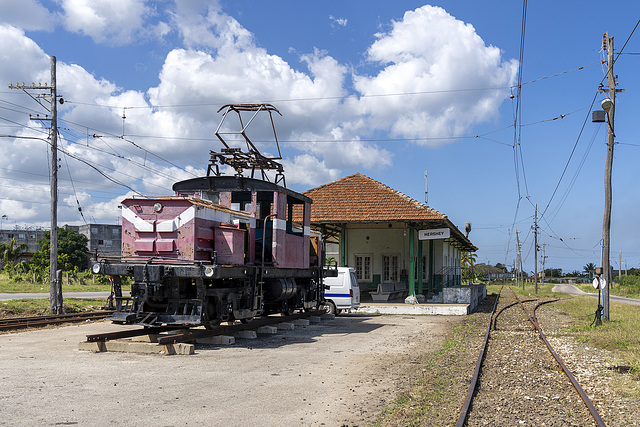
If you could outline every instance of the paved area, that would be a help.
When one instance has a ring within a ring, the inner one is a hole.
[[[0,301],[4,301],[16,299],[48,299],[50,295],[49,293],[0,293]],[[99,299],[105,299],[111,294],[108,292],[63,292],[63,298],[76,298]]]
[[[43,426],[66,425],[95,426],[311,426],[372,425],[383,410],[393,406],[394,399],[422,373],[418,369],[428,354],[441,348],[451,327],[460,324],[466,316],[389,316],[341,315],[332,320],[252,340],[242,339],[229,346],[211,345],[197,347],[194,355],[163,356],[122,353],[94,353],[78,350],[78,344],[88,334],[118,330],[123,327],[103,321],[71,326],[0,335],[0,426]]]
[[[598,299],[598,293],[588,293],[583,291],[574,285],[568,284],[556,284],[551,291],[556,292],[565,293],[570,295],[581,296],[589,296]],[[610,295],[610,301],[633,305],[640,305],[640,300],[636,299],[627,298],[613,295]]]

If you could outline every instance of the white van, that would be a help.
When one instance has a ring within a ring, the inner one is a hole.
[[[338,267],[338,273],[337,277],[324,277],[325,293],[325,302],[323,306],[327,313],[338,314],[343,310],[357,309],[360,305],[360,292],[354,269],[347,267]]]

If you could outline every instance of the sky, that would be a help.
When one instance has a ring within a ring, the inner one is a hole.
[[[524,270],[534,271],[533,221],[538,205],[539,243],[544,250],[546,268],[581,271],[586,263],[601,264],[601,252],[607,124],[591,122],[591,112],[606,95],[596,92],[605,75],[603,33],[614,37],[615,71],[621,92],[616,100],[611,241],[611,266],[640,267],[640,194],[640,140],[633,129],[639,114],[640,31],[633,33],[640,17],[640,2],[620,0],[609,6],[593,0],[539,1],[526,4],[510,0],[409,1],[307,1],[97,0],[0,0],[0,228],[49,227],[49,149],[47,113],[45,91],[9,89],[9,85],[50,82],[50,55],[57,58],[57,92],[65,101],[58,105],[59,151],[59,224],[118,223],[120,201],[135,194],[147,196],[171,195],[173,182],[206,175],[210,151],[222,148],[214,133],[221,119],[220,106],[231,103],[271,103],[283,114],[274,117],[288,187],[299,192],[360,172],[423,203],[427,187],[427,205],[447,215],[461,230],[466,221],[472,222],[471,240],[478,248],[477,263],[513,265],[520,239]],[[257,119],[248,132],[263,154],[276,155],[276,146],[264,123]]]

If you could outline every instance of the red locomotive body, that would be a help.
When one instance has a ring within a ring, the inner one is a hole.
[[[121,276],[133,276],[131,296],[116,295],[116,311],[112,319],[117,322],[136,323],[152,326],[170,324],[211,326],[223,321],[241,320],[246,322],[257,315],[273,312],[289,313],[296,309],[316,309],[323,298],[322,276],[323,270],[322,237],[310,231],[310,198],[270,182],[238,176],[209,176],[175,183],[175,196],[150,199],[127,199],[122,202],[122,259],[98,259],[93,266],[94,273],[112,275],[117,285]]]

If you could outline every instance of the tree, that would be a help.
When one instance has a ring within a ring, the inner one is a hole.
[[[475,280],[475,276],[474,267],[477,254],[465,251],[461,251],[461,257],[462,275],[463,279],[472,281]]]
[[[0,244],[0,252],[5,269],[6,268],[11,268],[14,266],[15,262],[20,255],[28,250],[27,245],[23,244],[17,245],[15,240],[13,237],[8,243],[4,243]]]
[[[67,270],[71,270],[76,267],[80,270],[86,269],[87,265],[87,244],[88,240],[85,236],[70,229],[58,228],[58,264],[60,269]],[[43,238],[38,241],[40,250],[34,256],[31,261],[33,265],[44,270],[49,266],[50,242],[50,232],[46,231]]]
[[[594,273],[595,273],[596,267],[597,266],[593,263],[587,263],[583,268],[583,269],[589,278],[592,278]]]

